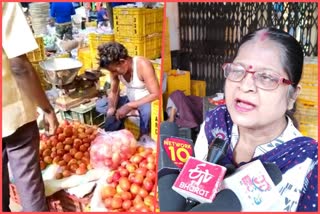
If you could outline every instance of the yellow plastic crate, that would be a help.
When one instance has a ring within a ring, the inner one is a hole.
[[[302,84],[307,84],[311,85],[314,84],[318,84],[318,61],[316,57],[305,57],[304,60],[303,71],[301,81]]]
[[[145,36],[149,34],[162,32],[162,28],[159,27],[159,25],[162,25],[163,15],[163,8],[150,9],[144,8],[134,8],[115,7],[113,10],[114,27],[114,31],[117,36]]]
[[[312,101],[318,103],[318,85],[301,84],[302,87],[301,92],[299,95],[299,98],[303,98],[301,99]]]
[[[190,72],[188,71],[184,71],[180,70],[180,71],[175,70],[171,70],[168,74],[168,80],[167,91],[169,94],[170,95],[173,91],[178,90],[184,91],[185,95],[191,95],[191,87]]]
[[[27,57],[31,63],[36,63],[45,60],[46,57],[45,52],[45,48],[44,44],[43,37],[37,37],[35,38],[38,45],[38,49],[37,49],[26,54],[27,56]]]
[[[114,41],[114,34],[101,34],[91,33],[89,34],[88,35],[88,41],[89,47],[91,52],[96,52],[99,45],[105,43]]]
[[[318,138],[318,125],[310,124],[300,123],[299,126],[299,131],[305,136],[307,136],[317,140]]]
[[[136,117],[129,117],[125,119],[124,124],[125,129],[129,130],[134,136],[136,140],[137,139],[138,139],[140,135],[140,129],[139,124],[138,120],[133,119]]]
[[[159,131],[159,125],[163,119],[163,115],[162,108],[160,108],[160,101],[159,99],[154,101],[151,104],[151,138],[156,142],[158,141]],[[160,117],[159,119],[159,115],[160,113]]]
[[[195,80],[191,80],[191,95],[202,97],[205,97],[206,95],[206,83],[205,81]]]
[[[126,37],[116,36],[115,39],[118,42],[124,45],[127,49],[130,56],[143,56],[150,59],[155,59],[160,57],[161,53],[161,34],[157,33],[152,35],[140,37]]]
[[[92,64],[91,53],[89,48],[80,48],[82,49],[78,49],[78,60],[82,62],[82,64],[83,64],[81,68],[78,72],[78,76],[79,75],[83,74],[85,70],[90,69],[92,68]]]
[[[97,27],[97,22],[96,21],[92,21],[90,22],[86,22],[85,25],[87,27]]]

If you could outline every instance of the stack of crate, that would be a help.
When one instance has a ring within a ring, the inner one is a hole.
[[[39,62],[40,62],[46,59],[44,41],[42,36],[35,37],[38,47],[39,48],[26,54],[28,58],[36,72],[40,80],[42,88],[45,90],[47,90],[51,88],[51,85],[46,81],[44,72],[42,70],[40,67]]]
[[[306,57],[304,61],[303,73],[302,78],[300,83],[302,87],[302,89],[296,103],[296,109],[295,116],[299,123],[299,129],[302,134],[313,138],[318,140],[318,63],[317,58]]]
[[[153,59],[160,57],[161,53],[162,32],[163,20],[163,8],[157,8],[153,9],[145,8],[138,8],[118,6],[118,7],[113,8],[114,30],[115,38],[116,41],[124,45],[128,50],[130,56],[145,56],[146,58]]]

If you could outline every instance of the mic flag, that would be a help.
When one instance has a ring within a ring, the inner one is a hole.
[[[271,178],[268,172],[263,165],[260,160],[256,160],[238,168],[235,173],[228,177],[224,179],[221,185],[221,189],[231,189],[237,196],[241,200],[242,211],[280,211],[279,205],[281,200],[281,196],[272,179],[273,179],[277,182],[282,178]],[[273,167],[268,166],[267,169],[271,169],[270,174],[274,171],[276,176],[280,174],[276,171],[275,171]]]
[[[191,198],[201,203],[212,202],[214,199],[226,172],[226,168],[222,166],[215,164],[199,160],[193,157],[189,157],[189,158],[181,171],[172,188],[177,192],[186,198]]]

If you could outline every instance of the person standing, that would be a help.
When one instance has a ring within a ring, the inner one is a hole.
[[[75,10],[73,6],[72,2],[53,2],[55,3],[51,3],[50,12],[50,16],[54,18],[55,18],[56,24],[56,31],[57,35],[61,40],[66,39],[71,40],[73,39],[72,26],[72,15],[75,15]]]
[[[58,126],[58,122],[54,110],[48,100],[42,88],[36,72],[26,56],[27,53],[38,48],[36,41],[24,15],[21,5],[15,2],[2,3],[2,103],[2,191],[2,207],[3,211],[10,211],[9,204],[9,183],[8,160],[12,169],[12,174],[16,188],[20,198],[23,211],[48,211],[42,177],[40,168],[39,153],[39,132],[36,120],[37,118],[37,107],[40,107],[44,112],[46,130],[52,135]]]

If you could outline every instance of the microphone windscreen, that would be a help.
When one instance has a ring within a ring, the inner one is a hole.
[[[219,192],[216,196],[216,197],[212,203],[203,203],[196,206],[190,210],[188,211],[191,212],[214,212],[218,211],[225,212],[223,211],[230,212],[237,212],[241,211],[241,204],[238,198],[234,192],[232,190],[228,189],[224,189]]]
[[[175,122],[162,121],[164,122],[161,122],[160,127],[160,135],[176,136],[177,138],[179,135],[179,129]]]
[[[263,165],[267,172],[270,177],[275,185],[277,185],[281,182],[282,178],[282,173],[278,166],[276,164],[272,163],[263,163]]]
[[[172,189],[172,187],[174,183],[178,176],[178,174],[169,174],[164,176],[163,176],[158,179],[158,192],[159,200],[160,212],[166,212],[164,211],[175,212],[184,211],[186,206],[186,199]]]

